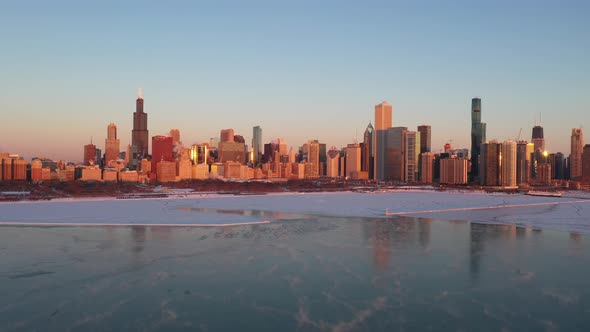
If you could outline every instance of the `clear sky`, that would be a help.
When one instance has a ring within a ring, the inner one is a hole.
[[[142,86],[151,137],[178,127],[185,145],[217,137],[221,128],[233,128],[251,143],[252,126],[261,125],[265,142],[281,137],[294,147],[316,138],[330,146],[341,147],[361,137],[367,124],[374,121],[374,105],[384,100],[393,105],[393,125],[415,129],[418,124],[431,124],[433,150],[438,151],[447,140],[457,147],[470,147],[470,107],[472,96],[482,97],[482,120],[487,123],[487,139],[514,139],[522,127],[522,138],[530,140],[532,125],[541,112],[548,150],[568,153],[571,128],[587,125],[590,117],[590,1],[254,1],[0,1],[0,150],[26,156],[47,156],[57,159],[82,160],[83,145],[92,140],[103,150],[107,124],[116,122],[123,149],[130,141],[137,88]]]

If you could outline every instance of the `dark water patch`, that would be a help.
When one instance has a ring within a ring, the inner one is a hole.
[[[43,271],[39,270],[41,271],[36,271],[25,273],[8,276],[8,279],[15,280],[13,279],[17,279],[30,278],[40,276],[49,274],[53,274],[56,272],[48,271]]]

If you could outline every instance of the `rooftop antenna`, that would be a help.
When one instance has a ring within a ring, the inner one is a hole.
[[[142,87],[138,88],[138,99],[143,99],[142,94],[142,88],[140,88]]]
[[[540,111],[539,116],[539,126],[542,126],[542,115]]]
[[[91,142],[90,143],[92,144],[93,137],[91,135]]]

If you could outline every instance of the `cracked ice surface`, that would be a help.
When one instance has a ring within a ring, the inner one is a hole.
[[[590,200],[571,198],[525,196],[516,194],[495,194],[448,192],[404,191],[379,193],[349,193],[277,194],[237,196],[208,196],[185,198],[128,200],[105,199],[89,200],[68,200],[44,202],[25,202],[0,204],[0,223],[41,224],[45,223],[66,224],[111,224],[156,225],[168,224],[183,225],[225,225],[251,223],[322,216],[385,218],[385,211],[399,215],[433,218],[443,220],[458,220],[515,225],[572,232],[590,233]]]

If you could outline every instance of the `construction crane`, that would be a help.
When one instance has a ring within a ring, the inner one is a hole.
[[[519,142],[521,138],[522,130],[522,128],[520,128],[516,141],[517,142]]]

